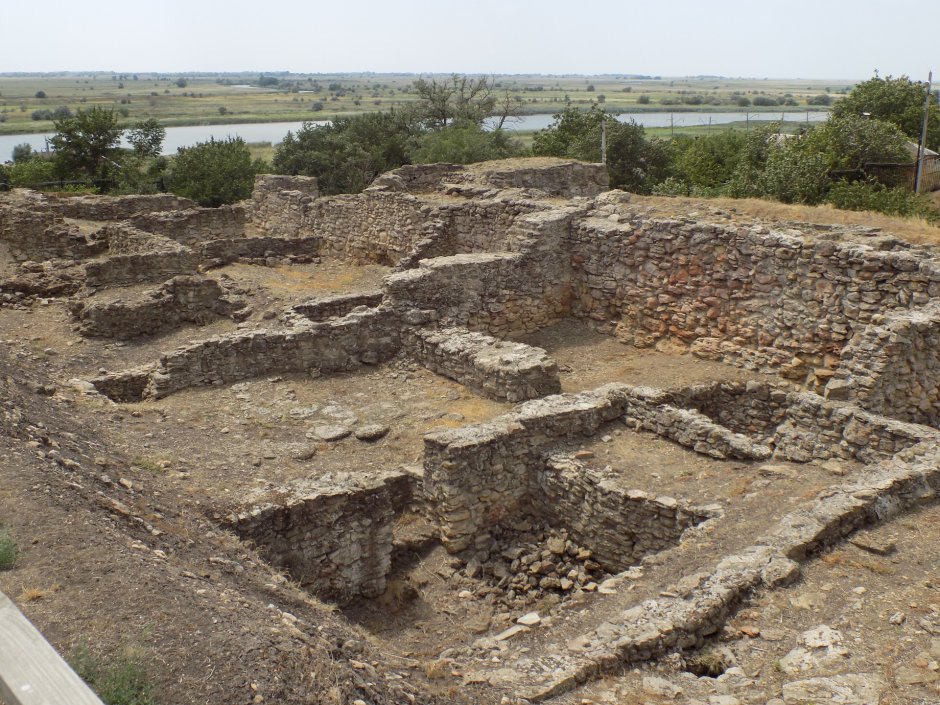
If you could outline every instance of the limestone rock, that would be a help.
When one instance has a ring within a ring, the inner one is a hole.
[[[315,427],[308,435],[312,433],[313,437],[317,438],[324,441],[337,441],[347,437],[351,432],[348,427],[337,425],[324,425]]]
[[[370,442],[378,440],[384,437],[390,430],[388,426],[379,424],[366,424],[356,428],[354,432],[355,437],[359,440]]]
[[[887,686],[886,682],[876,673],[856,673],[794,681],[783,685],[783,697],[785,705],[804,705],[809,702],[824,703],[828,705],[875,705],[880,702],[880,696]]]

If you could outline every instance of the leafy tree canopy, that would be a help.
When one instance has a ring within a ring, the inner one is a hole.
[[[877,76],[856,85],[847,96],[835,103],[832,110],[832,116],[839,118],[850,116],[860,116],[867,112],[872,118],[893,123],[906,135],[915,142],[920,138],[927,87],[926,83],[913,81],[905,75],[895,79],[890,75],[883,78]],[[935,95],[931,95],[929,113],[927,147],[936,150],[940,149],[940,109]]]
[[[136,155],[142,157],[159,157],[161,152],[166,133],[165,128],[153,117],[146,120],[138,122],[128,131],[127,136],[128,141],[132,146]]]
[[[289,133],[277,147],[272,163],[276,173],[317,177],[321,193],[328,194],[357,192],[362,190],[379,174],[411,162],[410,154],[416,143],[419,130],[404,112],[391,111],[387,113],[370,113],[335,119],[329,126],[304,123],[296,135]]]
[[[554,116],[555,122],[547,128],[536,133],[533,143],[533,154],[540,156],[552,156],[572,158],[592,162],[600,161],[601,122],[607,120],[607,163],[611,186],[640,193],[648,193],[653,185],[666,177],[669,169],[669,150],[667,145],[658,139],[646,140],[644,127],[633,122],[620,122],[595,105],[585,113],[569,105],[563,112]]]
[[[122,131],[118,124],[114,111],[97,106],[87,110],[78,110],[75,115],[62,116],[54,121],[56,134],[49,140],[55,152],[54,160],[57,172],[63,178],[83,177],[93,179],[107,179],[113,173],[119,152],[119,143]]]
[[[511,157],[520,154],[523,150],[522,145],[500,129],[488,131],[474,124],[453,124],[441,130],[430,132],[421,138],[420,144],[414,154],[414,162],[419,163],[433,163],[442,162],[463,164]]]
[[[251,193],[258,165],[253,163],[250,152],[242,138],[231,138],[224,140],[210,140],[191,147],[179,149],[167,180],[169,188],[173,193],[193,199],[203,206],[215,207],[247,198]]]

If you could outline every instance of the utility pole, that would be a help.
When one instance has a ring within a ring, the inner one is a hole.
[[[918,146],[918,156],[916,169],[914,189],[915,193],[919,193],[923,166],[925,158],[925,153],[929,112],[932,81],[932,71],[929,71],[928,78],[924,111],[920,140]]]
[[[607,158],[607,145],[606,122],[606,114],[602,116],[601,123],[601,162],[606,164]]]

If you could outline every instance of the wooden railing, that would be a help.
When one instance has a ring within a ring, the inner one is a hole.
[[[0,701],[6,705],[102,705],[101,701],[5,594],[0,591]]]

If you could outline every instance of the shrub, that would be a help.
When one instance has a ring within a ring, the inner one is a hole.
[[[650,102],[650,96],[645,94],[638,96],[637,100],[638,104],[649,104]]]
[[[54,162],[48,159],[36,156],[32,158],[15,162],[10,168],[9,173],[10,184],[15,187],[35,188],[58,179]]]
[[[486,131],[474,124],[469,125],[452,125],[440,130],[427,133],[421,140],[418,148],[414,154],[414,162],[419,163],[435,163],[439,162],[460,163],[471,163],[515,156],[521,153],[522,147],[503,130]]]
[[[554,156],[592,162],[600,161],[600,122],[606,119],[607,131],[607,164],[611,187],[623,189],[639,193],[648,193],[653,185],[663,180],[668,172],[669,153],[665,143],[655,139],[646,140],[644,128],[632,121],[621,122],[606,114],[595,104],[588,112],[582,112],[569,105],[563,112],[555,115],[555,122],[547,128],[536,133],[533,139],[533,153],[537,156]]]
[[[22,143],[14,146],[12,154],[12,159],[14,163],[24,161],[32,158],[34,155],[32,147],[29,143]]]
[[[864,181],[850,182],[843,180],[833,185],[828,196],[828,202],[836,208],[857,211],[872,211],[905,217],[921,217],[933,222],[940,222],[940,212],[932,206],[929,198],[923,195],[919,195],[900,187],[889,188],[882,184],[872,181]]]
[[[199,143],[192,147],[179,148],[168,179],[169,190],[178,195],[193,199],[203,206],[214,207],[238,201],[250,196],[253,186],[256,169],[246,144],[241,138],[231,138],[224,140]]]
[[[17,547],[15,541],[6,529],[0,529],[0,570],[6,570],[11,568],[15,562],[17,555]]]

